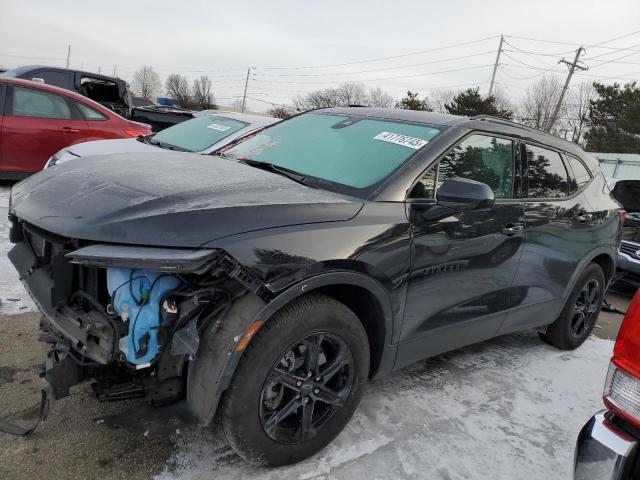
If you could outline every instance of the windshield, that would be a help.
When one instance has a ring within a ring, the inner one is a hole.
[[[0,77],[3,77],[14,78],[18,76],[20,72],[14,69],[15,70],[8,70],[4,72],[0,73]]]
[[[225,156],[233,159],[265,162],[313,178],[330,182],[335,187],[330,189],[365,198],[375,186],[386,178],[418,150],[425,146],[440,133],[440,129],[431,126],[403,123],[399,121],[318,113],[306,113],[270,127],[224,152]]]
[[[149,139],[150,143],[157,143],[175,147],[180,150],[195,152],[199,152],[208,148],[245,127],[250,124],[244,122],[229,118],[216,115],[206,115],[188,120],[168,128],[157,133]]]

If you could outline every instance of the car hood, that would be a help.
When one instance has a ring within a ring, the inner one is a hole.
[[[128,138],[124,139],[101,140],[79,143],[66,148],[67,151],[76,156],[81,157],[96,155],[118,154],[123,153],[152,152],[164,151],[158,147],[144,143],[135,138]]]
[[[64,237],[97,241],[156,246],[195,247],[226,236],[263,229],[308,223],[344,221],[356,216],[364,201],[323,190],[310,188],[282,176],[219,157],[179,152],[155,152],[88,157],[81,162],[69,162],[40,172],[13,187],[9,213],[40,228]]]

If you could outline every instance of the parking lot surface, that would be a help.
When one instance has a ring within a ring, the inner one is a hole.
[[[323,452],[300,464],[275,470],[257,469],[246,464],[208,431],[195,429],[177,432],[168,437],[130,433],[124,430],[112,430],[96,419],[133,407],[131,403],[100,404],[93,396],[89,385],[81,385],[72,391],[73,395],[54,404],[49,419],[27,439],[0,434],[0,478],[15,479],[53,478],[150,479],[277,479],[281,478],[316,479],[434,478],[439,479],[509,479],[570,478],[575,438],[580,428],[591,414],[602,407],[601,393],[614,339],[622,315],[602,312],[596,334],[575,352],[561,352],[541,342],[533,331],[498,338],[417,363],[368,386],[359,410],[343,433]],[[36,376],[47,348],[36,341],[38,318],[7,261],[6,190],[0,189],[0,375],[0,417],[8,415],[28,418],[34,414],[43,382]],[[629,298],[609,294],[609,301],[623,311]]]

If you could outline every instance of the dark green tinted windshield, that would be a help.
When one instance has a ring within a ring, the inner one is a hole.
[[[383,180],[411,156],[439,134],[440,130],[434,127],[354,116],[345,116],[316,113],[309,113],[298,116],[269,128],[223,153],[227,156],[236,159],[249,159],[269,163],[298,173],[355,189],[361,190],[376,184]]]
[[[195,152],[201,151],[206,149],[248,125],[246,122],[236,120],[216,115],[206,115],[188,120],[156,133],[152,138],[152,142],[160,142],[174,146],[180,149]]]

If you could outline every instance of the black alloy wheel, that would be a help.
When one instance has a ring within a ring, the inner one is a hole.
[[[593,326],[598,315],[597,314],[600,308],[600,285],[597,279],[591,279],[582,288],[574,306],[574,313],[571,325],[571,332],[576,337],[582,337],[585,331],[590,330]]]
[[[343,408],[351,392],[354,374],[352,353],[344,340],[337,335],[328,333],[313,333],[302,338],[285,351],[270,371],[263,386],[260,401],[260,418],[264,431],[271,439],[284,444],[290,444],[311,439],[326,424],[337,410]]]
[[[326,447],[346,426],[359,404],[370,370],[370,350],[367,333],[359,318],[344,304],[324,294],[310,293],[291,302],[276,313],[257,331],[241,357],[231,382],[224,394],[218,412],[218,423],[227,442],[235,452],[252,464],[271,467],[292,464],[309,457]]]
[[[588,337],[596,324],[604,297],[606,282],[602,268],[597,263],[591,263],[584,268],[566,300],[563,308],[557,319],[546,327],[546,331],[539,334],[544,341],[557,348],[564,350],[572,350],[579,347]]]

